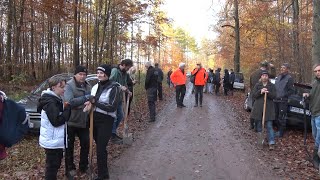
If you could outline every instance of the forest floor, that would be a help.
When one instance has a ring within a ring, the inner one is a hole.
[[[289,129],[282,139],[276,139],[276,149],[270,152],[267,147],[262,148],[256,145],[257,134],[249,129],[249,117],[250,113],[245,111],[242,104],[245,97],[244,92],[235,92],[233,96],[217,96],[205,93],[203,107],[193,107],[194,99],[189,86],[185,99],[186,108],[176,108],[174,90],[167,88],[164,84],[165,100],[157,102],[157,122],[148,124],[147,102],[143,94],[138,94],[133,106],[129,122],[130,130],[135,138],[132,146],[118,145],[112,144],[108,146],[109,158],[109,166],[111,179],[320,179],[318,173],[307,160],[307,156],[303,144],[303,131],[298,129]],[[9,157],[0,162],[0,179],[40,179],[44,178],[45,157],[43,149],[38,146],[38,135],[28,135],[23,141],[8,149]],[[310,152],[313,146],[312,133],[308,132],[307,146]],[[63,179],[64,164],[61,165],[58,179]],[[89,179],[86,175],[78,173],[76,179]],[[79,148],[75,148],[75,161],[78,162],[79,156]],[[76,147],[80,146],[77,140]]]

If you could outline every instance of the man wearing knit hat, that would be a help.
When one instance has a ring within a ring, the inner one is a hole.
[[[88,72],[86,67],[80,65],[76,67],[73,78],[66,83],[64,97],[66,102],[69,102],[72,108],[70,118],[68,122],[68,144],[66,165],[67,169],[67,176],[72,177],[76,174],[76,167],[74,163],[74,145],[75,137],[78,136],[80,141],[81,150],[80,151],[80,159],[79,166],[80,172],[84,173],[87,171],[88,167],[89,140],[89,134],[88,121],[89,117],[88,116],[88,112],[83,112],[84,103],[93,97],[90,95],[91,87],[89,83],[85,81]]]
[[[289,75],[290,64],[288,63],[283,63],[280,69],[280,74],[276,77],[275,81],[275,85],[277,93],[277,96],[275,100],[276,124],[279,131],[275,134],[278,136],[282,138],[286,127],[287,112],[288,104],[288,97],[294,93],[294,81],[290,74]]]
[[[181,62],[179,65],[179,68],[171,74],[170,78],[172,83],[173,83],[175,88],[176,88],[176,99],[177,107],[180,108],[187,107],[183,104],[183,100],[186,92],[186,76],[185,67],[185,63]]]

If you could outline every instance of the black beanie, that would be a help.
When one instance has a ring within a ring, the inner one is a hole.
[[[79,73],[79,72],[83,72],[87,74],[88,72],[86,67],[80,65],[79,64],[76,68],[74,73],[75,75]]]
[[[112,66],[105,64],[103,64],[101,65],[96,69],[102,71],[103,72],[109,77],[110,77],[112,68],[110,67]]]

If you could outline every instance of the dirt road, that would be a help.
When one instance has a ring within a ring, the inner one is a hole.
[[[194,103],[194,96],[189,89],[185,98],[185,105],[188,107],[181,109],[176,107],[175,100],[172,100],[157,116],[157,120],[140,138],[117,159],[110,162],[110,171],[111,179],[129,180],[152,179],[181,179],[185,180],[194,179],[202,179],[206,180],[217,179],[225,179],[232,180],[237,179],[241,180],[258,179],[279,179],[271,173],[271,170],[263,165],[255,155],[257,152],[246,145],[249,141],[234,135],[234,130],[230,124],[232,121],[229,110],[222,107],[214,95],[204,95],[204,100],[203,107],[193,107]]]

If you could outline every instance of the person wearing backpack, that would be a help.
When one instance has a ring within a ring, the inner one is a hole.
[[[160,67],[159,69],[159,64],[157,63],[155,63],[155,73],[157,76],[157,80],[158,84],[157,91],[159,100],[163,100],[163,95],[162,86],[162,82],[164,77],[163,72],[161,69]]]
[[[194,69],[191,74],[195,76],[195,83],[194,81],[195,89],[195,103],[194,107],[197,107],[199,103],[201,108],[202,107],[203,95],[203,90],[204,86],[207,81],[208,77],[208,75],[206,71],[199,62],[197,65],[197,68]]]
[[[57,174],[62,162],[63,155],[63,151],[66,145],[65,144],[67,133],[66,125],[71,113],[71,106],[67,103],[63,103],[62,98],[65,90],[66,80],[61,77],[53,77],[48,80],[49,86],[48,90],[43,91],[39,101],[37,109],[41,114],[41,121],[39,141],[40,146],[44,148],[46,156],[45,175],[45,179],[48,180],[57,179]]]

